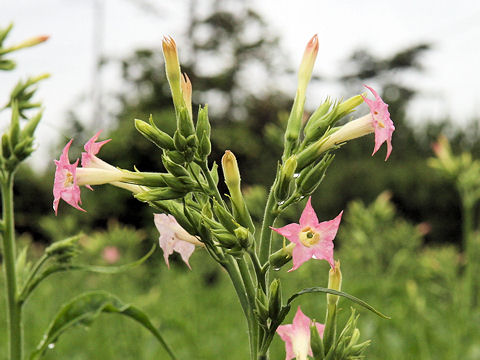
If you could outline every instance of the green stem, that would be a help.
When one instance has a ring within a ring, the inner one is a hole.
[[[259,260],[261,264],[265,264],[268,260],[269,255],[271,250],[271,231],[269,226],[271,226],[278,215],[278,206],[275,200],[274,192],[274,188],[272,185],[265,209],[263,222],[262,224],[260,241]]]
[[[224,206],[224,203],[219,191],[212,177],[208,168],[208,164],[207,161],[200,161],[202,162],[198,162],[198,163],[202,170],[210,188],[210,190],[214,190],[214,195],[219,204],[220,204]]]
[[[266,293],[266,282],[265,275],[260,264],[258,257],[253,248],[248,248],[248,253],[251,259],[257,279],[258,284],[261,286],[262,290]]]
[[[247,321],[249,338],[250,348],[250,355],[252,360],[256,360],[256,334],[257,336],[256,327],[256,320],[251,307],[250,306],[246,290],[244,284],[244,282],[240,274],[238,265],[231,256],[227,256],[227,261],[225,267],[229,275],[238,297],[245,317]]]
[[[11,360],[21,360],[22,356],[23,336],[21,318],[21,306],[17,300],[17,285],[15,263],[16,254],[15,245],[14,220],[13,201],[13,174],[9,173],[3,180],[1,185],[2,195],[2,207],[4,225],[3,238],[2,236],[3,244],[4,270],[6,278],[7,314],[9,352]]]

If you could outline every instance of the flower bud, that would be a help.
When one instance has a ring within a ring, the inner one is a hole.
[[[298,193],[302,196],[308,196],[312,194],[320,184],[323,180],[326,171],[329,166],[334,159],[334,155],[328,154],[322,158],[322,160],[312,167],[312,166],[306,168],[300,172],[300,175],[297,179],[297,189]]]
[[[292,258],[292,254],[294,246],[296,245],[292,242],[287,245],[288,246],[283,246],[281,249],[270,255],[269,259],[269,263],[271,267],[275,269],[279,269],[284,265],[289,262]]]
[[[190,175],[188,171],[182,166],[178,164],[177,164],[169,159],[168,156],[163,155],[162,158],[162,162],[168,172],[173,175],[177,177],[190,177]]]
[[[247,249],[253,244],[253,237],[245,227],[240,226],[234,229],[234,233],[239,243],[242,248]]]
[[[289,196],[290,185],[293,179],[294,174],[297,166],[296,156],[292,154],[285,162],[280,169],[280,172],[278,177],[278,181],[277,185],[275,189],[275,197],[278,202],[283,201]]]
[[[212,229],[211,231],[214,236],[221,246],[228,249],[232,249],[238,245],[238,241],[236,237],[226,230],[224,229]]]
[[[255,312],[259,321],[260,325],[265,324],[266,324],[267,321],[269,316],[269,312],[266,306],[257,298],[255,298]]]
[[[282,305],[282,297],[281,284],[279,279],[274,279],[271,283],[269,289],[269,299],[268,306],[269,316],[272,320],[276,319],[281,309]]]
[[[230,213],[221,205],[214,199],[213,202],[213,211],[216,217],[221,224],[229,231],[233,234],[237,226],[234,219]]]
[[[180,152],[184,152],[186,150],[187,146],[187,142],[186,137],[182,135],[180,131],[177,129],[174,134],[174,135],[173,139],[176,150]]]
[[[182,107],[178,109],[177,118],[177,128],[181,135],[182,135],[186,138],[193,134],[195,134],[195,131],[191,115],[190,115],[188,110],[186,107]]]
[[[186,73],[185,72],[181,78],[181,85],[182,93],[185,105],[186,105],[190,118],[191,119],[193,119],[192,110],[192,85],[190,80]]]
[[[2,154],[3,158],[8,159],[11,155],[12,154],[11,151],[10,141],[9,137],[7,133],[4,133],[2,136],[1,140],[2,150]]]
[[[318,36],[314,35],[310,40],[307,45],[301,62],[298,74],[298,91],[303,94],[306,92],[306,88],[311,78],[312,73],[315,62],[318,52],[319,47],[318,40]]]
[[[310,117],[307,122],[304,128],[304,133],[305,137],[309,138],[313,138],[311,132],[317,128],[317,127],[322,126],[323,128],[323,121],[319,120],[323,118],[323,116],[327,114],[329,110],[332,105],[332,102],[327,98],[316,110]]]
[[[12,147],[13,149],[18,142],[20,138],[20,129],[19,114],[18,103],[17,101],[13,101],[12,106],[11,123],[9,132],[11,148]]]
[[[45,249],[45,255],[48,257],[55,257],[62,262],[66,262],[79,253],[78,242],[81,236],[82,235],[77,235],[63,240],[61,240],[53,243]]]
[[[314,319],[312,319],[312,322],[310,326],[310,343],[312,350],[313,358],[316,359],[324,359],[325,353],[324,355],[324,350],[323,341],[319,333]]]
[[[137,130],[145,137],[157,146],[162,149],[171,150],[175,150],[175,146],[172,138],[166,133],[162,131],[155,126],[154,125],[150,125],[143,121],[135,118],[135,126]],[[150,114],[150,123],[153,124],[152,116]]]
[[[174,40],[170,37],[163,37],[162,45],[165,61],[166,73],[167,77],[170,87],[175,108],[177,111],[181,108],[184,103],[181,87],[181,73],[176,44]]]
[[[167,200],[173,199],[177,199],[185,196],[187,192],[183,192],[167,188],[159,187],[161,188],[156,188],[133,195],[140,201],[147,202]]]
[[[222,158],[222,165],[225,181],[226,184],[229,190],[233,207],[233,213],[236,220],[242,225],[248,228],[253,232],[255,228],[254,229],[253,223],[242,195],[240,187],[240,175],[238,165],[235,156],[231,151],[227,150]]]
[[[342,278],[342,274],[340,268],[340,261],[335,261],[335,267],[330,269],[329,272],[328,288],[338,291],[341,291]],[[339,300],[339,298],[337,295],[327,294],[327,301],[329,305],[337,305]]]
[[[208,116],[208,106],[206,105],[202,108],[200,105],[198,112],[198,118],[197,122],[196,129],[197,138],[200,139],[204,133],[205,131],[208,137],[210,137],[211,132],[211,128]]]
[[[33,137],[35,131],[41,119],[43,114],[43,110],[40,110],[39,112],[32,117],[22,129],[20,133],[20,138],[22,139],[26,137]]]

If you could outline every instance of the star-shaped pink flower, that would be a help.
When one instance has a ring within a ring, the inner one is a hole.
[[[112,140],[108,139],[100,142],[96,142],[102,130],[100,130],[90,139],[87,142],[84,146],[86,152],[82,152],[82,156],[81,163],[82,167],[105,167],[103,166],[98,166],[99,161],[103,163],[104,161],[95,156],[100,150],[103,145]]]
[[[59,160],[55,160],[56,167],[53,191],[54,199],[53,204],[53,208],[55,211],[56,216],[60,199],[62,199],[72,206],[79,210],[86,211],[77,204],[81,203],[79,184],[78,186],[77,181],[76,172],[79,160],[78,159],[72,164],[69,163],[69,159],[68,152],[73,140],[72,138],[65,146]]]
[[[286,360],[297,358],[297,360],[306,360],[308,355],[313,356],[310,344],[310,324],[312,323],[311,319],[304,315],[299,306],[298,308],[292,324],[282,325],[278,327],[276,331],[285,343],[286,349]],[[317,322],[314,323],[321,337],[323,337],[324,325]]]
[[[333,269],[334,267],[333,249],[334,247],[333,241],[335,237],[342,217],[343,210],[335,219],[319,223],[317,216],[311,204],[311,198],[310,196],[303,211],[298,224],[292,223],[280,228],[275,228],[271,227],[271,229],[282,235],[295,244],[292,254],[293,266],[289,271],[295,270],[303,263],[312,258],[320,260],[321,259],[327,260]]]
[[[204,245],[179,225],[174,216],[165,214],[154,214],[154,222],[157,228],[160,233],[159,242],[163,251],[165,262],[169,268],[169,256],[175,251],[180,254],[181,258],[187,265],[191,269],[188,261],[195,249],[195,245]]]
[[[373,121],[373,125],[375,134],[375,144],[374,149],[372,155],[376,153],[384,142],[387,142],[387,152],[385,160],[387,160],[390,155],[392,151],[392,145],[391,143],[392,135],[395,129],[393,122],[390,117],[390,114],[388,110],[388,104],[385,103],[374,89],[364,84],[364,86],[371,91],[375,98],[375,100],[371,100],[363,96],[362,97],[369,107]]]

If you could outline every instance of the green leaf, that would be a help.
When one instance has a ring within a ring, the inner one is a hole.
[[[171,359],[176,359],[170,348],[166,343],[158,330],[153,326],[148,317],[144,312],[130,304],[125,304],[113,295],[103,291],[95,291],[82,294],[63,306],[57,314],[35,350],[30,354],[30,360],[37,359],[42,356],[44,352],[50,344],[57,342],[60,335],[73,326],[80,325],[88,326],[103,313],[111,313],[123,315],[131,318],[139,323],[149,331],[158,340],[169,355]]]
[[[366,302],[351,295],[343,292],[321,287],[313,287],[311,288],[307,288],[300,291],[291,296],[287,301],[287,305],[290,305],[293,300],[301,295],[311,293],[326,293],[341,296],[350,300],[353,302],[358,304],[367,309],[371,311],[380,317],[386,319],[391,319],[390,317],[385,315],[377,310]]]
[[[99,266],[79,264],[63,263],[56,263],[50,264],[37,276],[33,279],[30,283],[26,284],[18,300],[24,303],[28,297],[39,284],[42,281],[49,276],[55,273],[67,271],[86,271],[105,274],[115,274],[123,272],[140,265],[150,257],[156,249],[156,244],[155,242],[149,252],[141,258],[133,262],[117,266]]]

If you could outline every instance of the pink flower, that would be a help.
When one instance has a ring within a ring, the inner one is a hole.
[[[297,358],[297,360],[306,360],[308,355],[313,356],[310,344],[310,324],[312,323],[311,319],[304,315],[299,306],[298,308],[292,324],[284,325],[279,326],[276,331],[285,343],[286,349],[286,360]],[[315,325],[321,337],[323,337],[324,325],[316,322]]]
[[[79,186],[77,182],[76,172],[78,164],[78,159],[72,164],[69,163],[69,159],[68,152],[73,140],[72,138],[64,148],[59,160],[55,160],[56,167],[53,191],[54,199],[53,204],[53,208],[55,211],[56,216],[60,199],[62,199],[72,206],[79,210],[86,211],[77,204],[81,203]]]
[[[292,254],[293,262],[293,267],[289,271],[296,270],[302,264],[311,258],[318,259],[323,259],[328,261],[332,268],[334,268],[333,247],[334,249],[333,239],[335,238],[342,216],[343,210],[335,219],[319,223],[315,212],[311,204],[311,198],[310,196],[299,220],[299,224],[295,223],[289,224],[281,228],[275,228],[271,227],[271,229],[282,235],[295,244]]]
[[[384,142],[387,142],[387,152],[385,160],[387,160],[390,155],[392,151],[392,146],[391,141],[392,135],[395,129],[393,122],[390,117],[390,114],[388,110],[388,104],[385,103],[377,93],[377,92],[367,85],[363,85],[370,90],[375,97],[376,100],[371,100],[363,96],[362,96],[369,107],[373,121],[373,125],[375,134],[375,143],[374,150],[372,155],[376,153]]]
[[[102,253],[102,257],[107,263],[112,264],[116,263],[120,258],[120,253],[119,249],[115,246],[107,246],[103,249]]]
[[[169,268],[169,256],[175,251],[180,254],[182,259],[187,265],[191,269],[188,261],[195,249],[195,245],[203,245],[197,238],[191,235],[179,225],[174,216],[165,214],[154,214],[154,222],[157,228],[160,233],[159,242],[164,254],[164,258],[167,265]]]
[[[100,130],[89,140],[87,142],[84,146],[86,152],[82,152],[82,156],[81,163],[82,167],[94,167],[105,168],[105,164],[107,164],[109,168],[113,167],[102,160],[95,156],[100,150],[103,145],[112,140],[108,139],[97,143],[95,142],[102,131]]]

